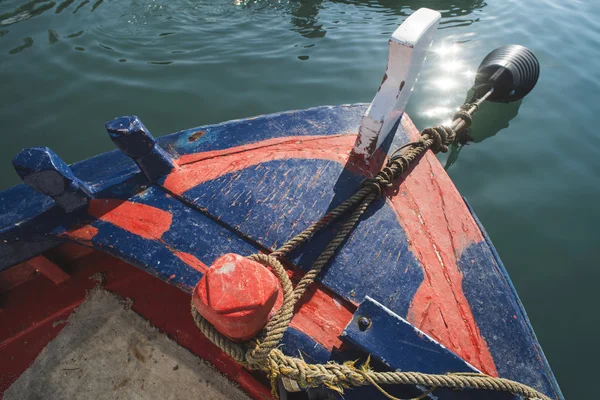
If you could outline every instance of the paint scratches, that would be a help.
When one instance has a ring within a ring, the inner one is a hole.
[[[89,204],[88,213],[94,217],[117,226],[129,232],[140,236],[145,239],[156,240],[161,238],[164,233],[170,229],[172,221],[172,215],[168,212],[155,207],[139,203],[114,199],[92,199]]]
[[[168,175],[164,182],[163,186],[170,191],[179,195],[202,183],[219,177],[226,174],[242,170],[255,165],[273,160],[290,159],[322,159],[335,161],[343,165],[347,163],[355,140],[355,134],[342,135],[303,137],[289,137],[270,139],[257,143],[221,150],[196,153],[182,156],[175,162],[181,167]],[[346,167],[353,169],[362,168],[357,164],[351,164]]]
[[[484,339],[479,331],[469,304],[462,290],[462,274],[457,265],[463,249],[469,245],[483,240],[481,233],[449,178],[431,153],[427,153],[401,185],[391,192],[388,200],[407,236],[411,249],[423,267],[424,280],[412,301],[408,314],[409,321],[479,369],[493,375],[497,374],[494,362]],[[196,153],[182,156],[177,161],[180,168],[169,175],[164,182],[164,187],[176,195],[181,195],[200,184],[268,161],[290,159],[318,159],[336,161],[358,175],[371,176],[372,171],[360,161],[349,158],[355,139],[355,135],[333,135],[335,136],[291,137],[273,138],[259,142],[221,150]],[[336,345],[337,337],[330,334],[321,336],[320,332],[332,331],[326,321],[314,322],[318,317],[308,311],[306,320],[296,316],[297,327],[328,348]],[[415,138],[418,133],[406,115],[402,121],[405,130]],[[283,198],[291,196],[289,187],[278,194]]]
[[[398,192],[396,196],[390,196],[389,200],[404,230],[411,245],[411,249],[420,261],[424,270],[424,279],[412,301],[407,318],[413,324],[459,355],[477,368],[491,375],[497,376],[496,368],[486,343],[479,330],[468,302],[462,290],[462,273],[457,265],[462,251],[472,243],[482,242],[483,238],[480,231],[450,179],[437,161],[432,153],[428,152],[417,166],[398,187],[391,189]],[[407,132],[416,134],[416,130],[406,116],[403,120]]]
[[[342,343],[339,338],[347,324],[351,321],[355,308],[348,303],[340,300],[327,293],[315,283],[305,294],[303,298],[297,306],[295,315],[291,322],[290,326],[302,331],[329,350],[340,347]]]
[[[78,225],[59,235],[59,236],[66,237],[83,244],[91,245],[92,240],[98,233],[98,228],[90,225]]]
[[[175,250],[172,250],[174,255],[178,257],[183,262],[197,271],[203,274],[208,270],[208,266],[201,261],[193,255],[189,253],[184,252]]]

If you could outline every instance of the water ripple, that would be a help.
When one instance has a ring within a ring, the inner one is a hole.
[[[572,309],[581,310],[581,304],[594,304],[595,299],[583,298],[585,289],[571,295],[574,300],[556,295],[567,285],[582,285],[600,280],[599,272],[590,272],[596,263],[597,228],[600,218],[593,212],[600,194],[600,134],[594,128],[600,121],[596,106],[600,85],[600,33],[597,25],[600,3],[592,1],[452,0],[249,0],[234,6],[233,0],[147,0],[143,1],[63,0],[0,1],[0,68],[3,102],[0,113],[3,129],[12,136],[0,146],[0,188],[16,183],[18,177],[11,172],[10,158],[23,147],[50,145],[70,163],[113,148],[102,128],[104,121],[123,114],[138,114],[156,135],[203,124],[265,113],[320,105],[370,101],[383,76],[387,58],[387,38],[401,21],[421,6],[436,9],[442,13],[441,25],[407,109],[419,128],[446,121],[464,100],[479,61],[494,47],[515,42],[530,47],[539,57],[543,69],[537,88],[521,103],[485,106],[472,128],[477,144],[463,149],[449,171],[462,194],[469,198],[492,236],[517,285],[528,289],[520,293],[568,398],[586,397],[578,382],[593,368],[576,356],[591,351],[580,342],[572,342],[565,351],[563,338],[573,331],[595,331],[574,319]],[[538,301],[552,302],[551,313]]]

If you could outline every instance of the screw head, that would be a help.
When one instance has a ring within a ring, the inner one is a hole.
[[[360,330],[363,331],[367,330],[371,326],[372,322],[369,318],[363,316],[358,318],[358,325]]]

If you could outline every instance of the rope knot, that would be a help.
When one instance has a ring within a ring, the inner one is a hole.
[[[464,129],[468,129],[471,126],[472,122],[472,117],[466,110],[462,109],[461,109],[457,111],[453,117],[454,121],[456,119],[461,119],[463,120],[465,125]]]
[[[444,153],[448,151],[448,145],[452,143],[456,136],[456,132],[452,128],[442,125],[438,125],[438,126],[427,128],[422,131],[422,136],[427,135],[433,142],[431,146],[431,150],[435,153],[442,152]]]
[[[372,188],[377,197],[381,196],[385,190],[393,186],[393,182],[402,175],[409,165],[409,161],[401,154],[392,154],[389,159],[385,167],[373,178],[367,178],[362,181],[361,186],[362,187]]]
[[[455,114],[453,120],[460,119],[464,122],[464,127],[459,130],[456,135],[455,142],[462,145],[466,144],[473,140],[470,135],[472,122],[472,115],[467,111],[474,107],[475,111],[479,109],[479,105],[475,103],[465,103]]]
[[[461,106],[461,107],[455,114],[453,117],[453,120],[460,119],[464,120],[465,128],[468,128],[467,129],[471,126],[472,122],[472,115],[467,111],[471,108],[475,108],[474,112],[478,110],[479,108],[479,104],[475,103],[466,103]]]

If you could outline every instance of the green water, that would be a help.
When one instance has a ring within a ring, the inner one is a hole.
[[[415,9],[424,6],[442,11],[443,21],[408,109],[419,129],[446,120],[463,100],[477,64],[487,52],[502,44],[517,43],[531,48],[541,61],[542,71],[538,86],[521,104],[485,106],[474,127],[477,143],[463,149],[449,172],[462,194],[467,197],[488,231],[510,273],[566,398],[585,397],[600,357],[597,342],[600,324],[595,294],[600,277],[596,260],[600,217],[596,202],[600,197],[600,134],[595,126],[600,122],[598,99],[600,84],[600,29],[596,23],[600,8],[599,1],[525,1],[519,0],[455,1],[286,1],[262,0],[235,7],[230,0],[201,1],[183,0],[130,1],[124,0],[0,1],[0,78],[1,102],[0,189],[18,183],[9,160],[23,147],[47,145],[71,163],[114,148],[103,129],[103,122],[123,114],[137,114],[156,136],[203,124],[266,113],[321,105],[370,101],[381,80],[386,60],[388,35]]]

